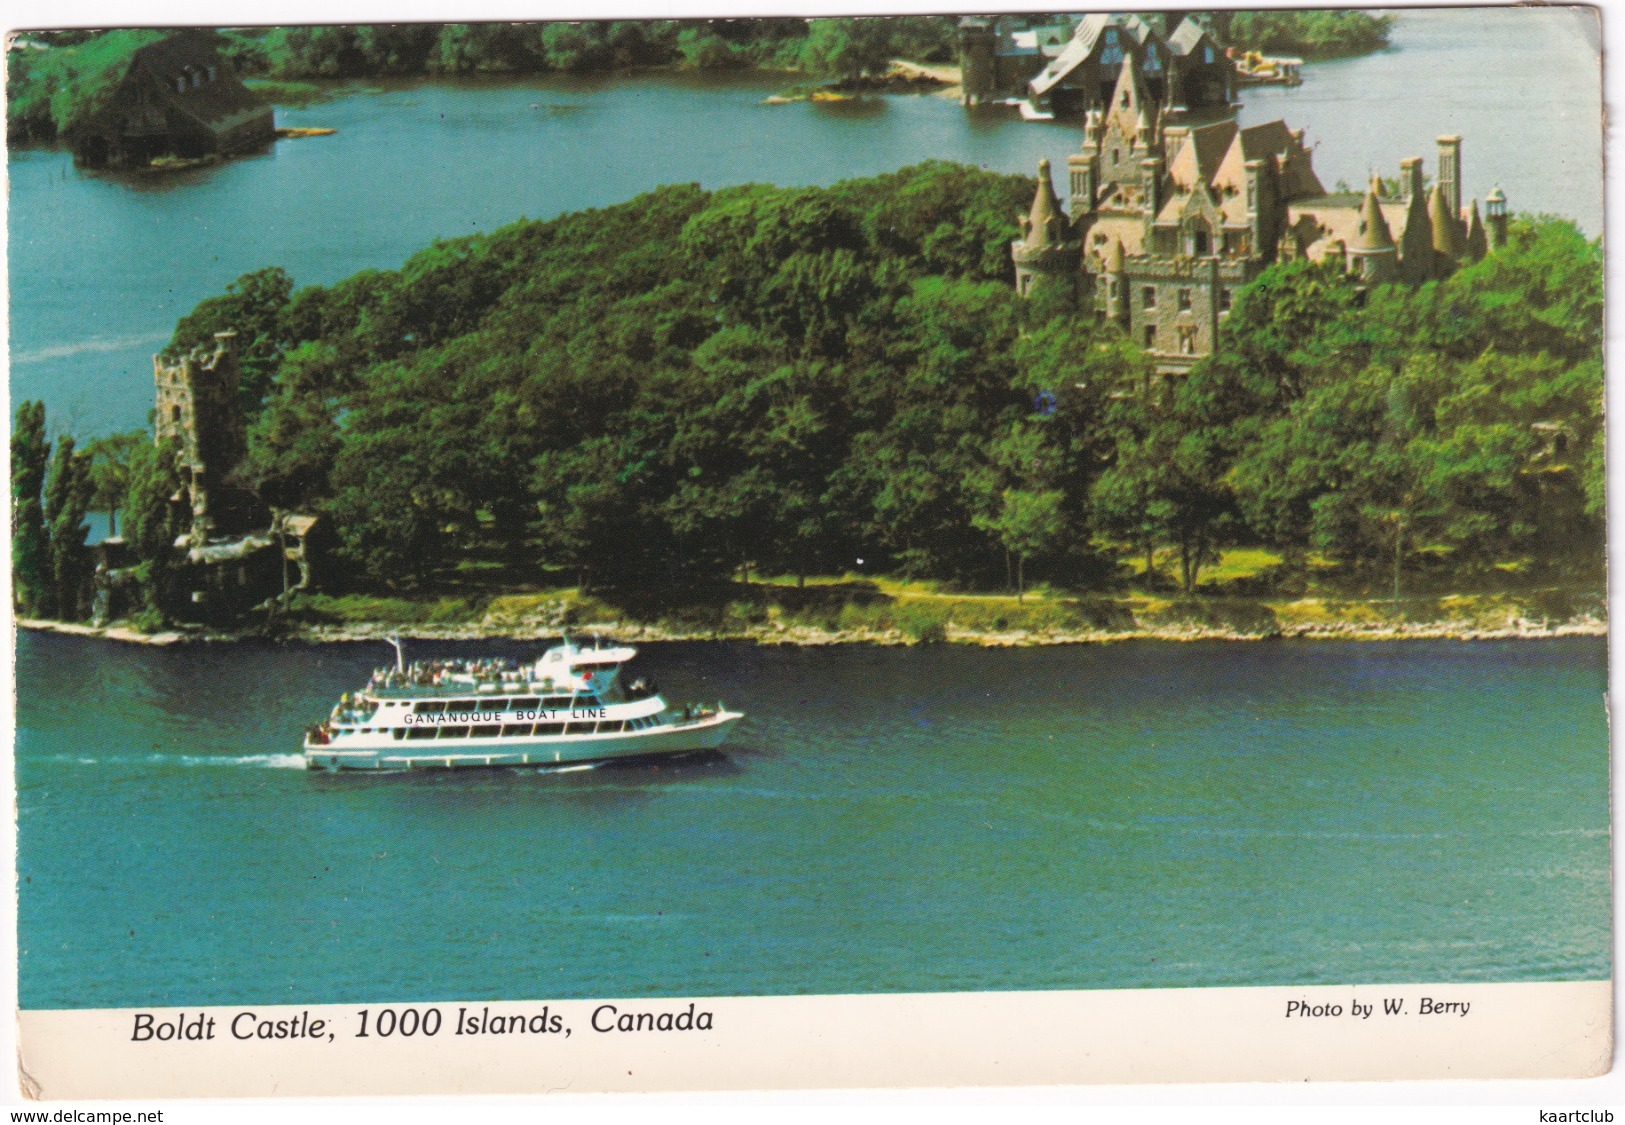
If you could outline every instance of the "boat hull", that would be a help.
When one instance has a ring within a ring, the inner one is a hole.
[[[375,747],[344,747],[304,742],[306,768],[333,771],[398,771],[441,769],[536,767],[669,756],[718,749],[743,714],[724,712],[701,720],[632,732],[516,738],[478,738],[436,739],[419,745],[395,740]]]

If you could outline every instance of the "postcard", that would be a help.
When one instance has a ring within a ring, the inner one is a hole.
[[[1593,1078],[1613,1052],[1605,475],[1601,27],[1594,7],[626,19],[17,29],[6,40],[19,1082],[25,1097],[52,1101],[1209,1082]]]

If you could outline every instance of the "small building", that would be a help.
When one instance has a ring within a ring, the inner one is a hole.
[[[129,168],[145,166],[158,157],[196,158],[255,150],[275,140],[273,108],[241,83],[230,61],[216,49],[207,32],[183,31],[133,51],[122,78],[109,90],[95,110],[77,120],[65,133],[76,162],[87,167]]]

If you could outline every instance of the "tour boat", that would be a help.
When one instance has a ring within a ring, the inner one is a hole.
[[[637,653],[632,647],[606,643],[577,644],[568,637],[530,664],[499,660],[406,662],[398,638],[389,638],[396,650],[395,668],[376,671],[365,689],[343,696],[326,722],[307,729],[303,751],[307,768],[333,770],[394,770],[545,766],[683,754],[718,748],[742,715],[718,705],[668,706],[653,683],[638,677],[624,683],[623,670]]]

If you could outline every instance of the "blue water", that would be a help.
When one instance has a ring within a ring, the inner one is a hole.
[[[722,700],[749,715],[722,755],[680,763],[546,773],[509,771],[379,776],[308,774],[296,767],[299,730],[390,655],[384,645],[145,648],[22,633],[17,650],[20,1004],[28,1008],[457,999],[1605,979],[1611,967],[1604,642],[1600,641],[1158,644],[999,650],[954,647],[789,649],[713,643],[649,645],[644,655],[671,697]],[[421,645],[422,655],[524,654],[510,644]]]

